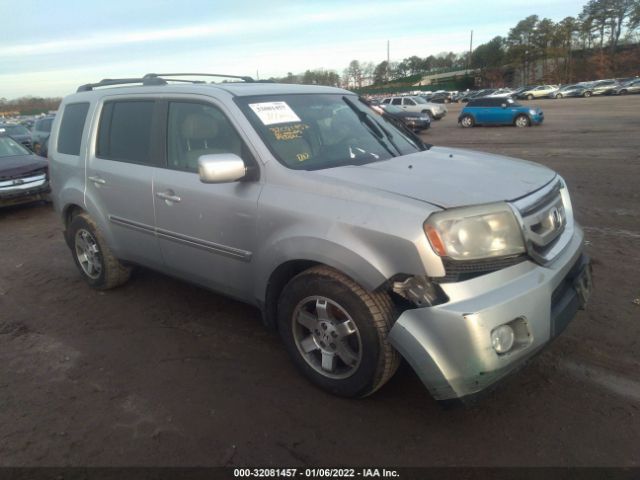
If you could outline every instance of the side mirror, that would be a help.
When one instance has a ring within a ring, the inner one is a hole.
[[[237,181],[243,178],[247,172],[247,168],[244,162],[238,155],[231,153],[225,153],[223,154],[211,154],[203,155],[198,158],[198,169],[200,180],[204,183],[228,183]]]

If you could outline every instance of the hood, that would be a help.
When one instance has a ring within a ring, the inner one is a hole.
[[[48,169],[48,162],[45,160],[35,155],[21,155],[17,156],[0,157],[0,180],[20,177],[32,172],[42,171]]]
[[[360,166],[346,166],[311,172],[332,181],[385,192],[426,202],[442,208],[446,208],[514,200],[536,191],[554,179],[556,172],[535,163],[498,155],[453,148],[433,147],[426,151]]]

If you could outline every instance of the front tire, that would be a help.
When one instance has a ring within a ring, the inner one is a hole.
[[[620,95],[624,95],[628,94],[628,91],[624,89],[619,92]]]
[[[395,310],[388,294],[367,291],[348,277],[328,267],[319,266],[308,269],[296,276],[285,286],[278,303],[278,328],[288,353],[299,370],[312,382],[328,392],[345,397],[364,397],[374,392],[390,379],[397,369],[400,359],[398,352],[386,340],[395,318]]]
[[[533,95],[530,94],[526,96],[527,100],[533,100],[534,96],[533,98]]]
[[[591,92],[587,91],[583,93],[583,97],[585,98],[589,98],[592,94]]]
[[[464,115],[460,120],[460,125],[464,128],[470,128],[474,126],[475,122],[472,116],[470,115]]]
[[[522,128],[530,126],[530,118],[525,115],[519,115],[515,118],[514,123],[516,127]]]
[[[562,99],[563,97],[563,95],[561,94],[557,94],[556,97],[556,99]]]
[[[84,280],[92,287],[99,290],[111,289],[126,282],[130,278],[131,268],[124,265],[114,256],[92,218],[87,213],[80,213],[73,218],[66,232],[67,242],[71,249],[74,260]]]

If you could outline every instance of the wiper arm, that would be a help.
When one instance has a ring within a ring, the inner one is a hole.
[[[403,122],[394,117],[386,112],[383,112],[382,117],[391,122],[395,126],[402,131],[410,138],[411,138],[422,151],[429,150],[433,145],[424,142]]]
[[[362,111],[350,100],[345,96],[343,96],[343,100],[349,107],[358,117],[361,122],[362,123],[367,126],[378,142],[393,158],[397,156],[391,149],[383,140],[384,135],[380,128],[366,113]]]

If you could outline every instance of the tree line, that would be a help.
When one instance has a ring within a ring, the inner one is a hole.
[[[302,74],[295,75],[290,73],[285,77],[272,80],[288,83],[305,83],[325,85],[346,85],[357,89],[368,83],[381,84],[412,76],[471,68],[478,71],[483,83],[499,86],[504,84],[527,83],[542,81],[561,83],[620,75],[636,75],[640,73],[640,52],[638,47],[640,22],[640,0],[589,0],[576,16],[569,16],[558,22],[532,15],[520,21],[504,36],[497,36],[487,42],[476,47],[471,53],[444,52],[426,57],[412,56],[397,62],[383,61],[377,64],[353,59],[340,75],[332,70],[308,70]]]

